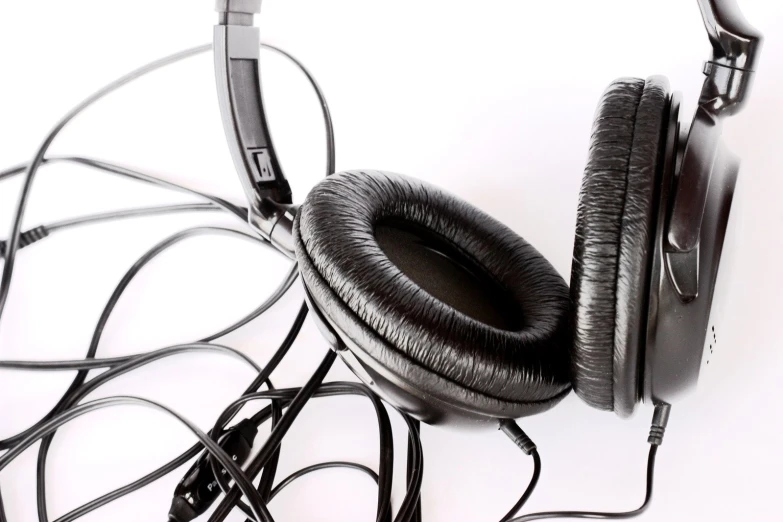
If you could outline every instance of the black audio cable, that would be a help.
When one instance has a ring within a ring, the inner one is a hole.
[[[420,495],[423,479],[423,452],[419,435],[419,423],[408,416],[403,414],[403,418],[409,430],[409,442],[411,450],[411,456],[409,459],[408,474],[408,488],[399,511],[393,522],[409,522],[413,520],[419,512],[420,500]]]
[[[390,520],[393,458],[392,434],[389,419],[382,402],[363,384],[347,382],[334,382],[320,385],[312,398],[329,397],[350,394],[362,394],[372,401],[378,418],[380,451],[379,464],[379,493],[377,521]],[[422,481],[423,457],[419,434],[419,423],[407,416],[401,414],[409,429],[409,443],[412,448],[408,466],[409,487],[395,521],[406,522],[412,519],[419,503],[420,491]],[[246,394],[229,405],[221,416],[217,419],[216,426],[224,424],[225,416],[229,415],[239,407],[251,401],[277,399],[282,400],[285,408],[298,394],[301,388],[291,388],[266,391]],[[327,463],[306,468],[292,475],[286,481],[292,480],[312,471],[325,468],[342,467],[341,463]],[[269,418],[270,412],[268,406],[250,420],[265,420]],[[228,485],[221,477],[221,473],[215,473],[217,483],[224,491],[228,491]],[[194,484],[191,488],[202,487]],[[210,432],[216,433],[216,428]],[[279,490],[280,486],[274,489]]]
[[[123,357],[103,360],[67,361],[55,362],[51,363],[39,362],[10,361],[0,367],[33,369],[31,368],[46,369],[94,369],[106,367],[112,368],[119,365],[132,361],[136,357],[133,356],[129,357]],[[71,520],[85,513],[72,512],[73,517],[61,517],[60,521]],[[303,307],[298,318],[299,327],[300,326],[307,308]],[[127,283],[131,280],[124,278],[121,287],[127,287]],[[145,264],[140,264],[137,263],[135,273]],[[390,502],[386,499],[387,513],[390,509]],[[388,483],[389,492],[387,498],[390,498],[390,486],[391,482],[389,477]],[[332,467],[338,465],[333,463],[327,467]],[[418,498],[418,490],[413,498]],[[404,516],[399,519],[406,520]],[[281,359],[284,354],[279,354]],[[117,299],[113,299],[115,305]],[[318,465],[315,469],[321,469]],[[92,505],[93,509],[98,505]],[[148,256],[147,261],[152,258]],[[378,502],[383,502],[380,498]],[[213,338],[218,336],[210,336]]]
[[[269,498],[269,502],[273,499],[284,489],[298,479],[308,474],[321,470],[341,468],[344,469],[353,469],[365,473],[378,485],[379,481],[379,477],[373,470],[366,466],[352,462],[338,461],[332,461],[313,465],[306,467],[293,473],[281,481],[271,492]]]
[[[30,162],[23,167],[24,175],[17,205],[13,214],[11,230],[4,249],[5,261],[0,272],[0,320],[6,303],[14,270],[16,253],[19,247],[22,231],[22,223],[32,189],[33,182],[39,168],[46,160],[46,153],[60,132],[75,118],[92,105],[118,89],[148,74],[190,57],[210,51],[213,46],[206,44],[173,54],[154,61],[136,69],[112,82],[95,92],[81,102],[58,121],[44,139]],[[314,77],[304,65],[290,54],[271,45],[261,44],[262,47],[278,53],[290,60],[303,72],[320,101],[326,134],[327,148],[327,176],[335,172],[335,146],[333,122],[324,94]]]
[[[659,403],[655,407],[648,440],[650,446],[647,463],[645,496],[641,506],[631,511],[619,512],[560,511],[534,513],[517,517],[506,522],[526,522],[538,520],[558,518],[585,519],[624,519],[637,517],[646,511],[652,499],[655,461],[658,448],[662,443],[670,415],[671,405],[664,403]],[[530,483],[534,487],[540,472],[540,460],[537,460],[538,473],[534,473],[534,480]],[[532,455],[537,457],[537,452]]]
[[[148,173],[102,160],[80,156],[53,156],[44,158],[40,166],[48,166],[63,163],[86,167],[100,172],[152,185],[172,191],[190,195],[206,201],[236,217],[245,225],[247,221],[247,209],[224,199]],[[26,171],[27,164],[20,164],[0,171],[0,181],[6,180],[22,174]],[[65,220],[59,223],[60,228],[78,224],[79,220],[107,221],[113,218],[95,219],[88,216],[71,220]],[[125,213],[130,211],[116,211],[113,213]],[[129,215],[123,217],[135,217]],[[52,225],[46,227],[52,229]]]
[[[225,210],[221,207],[212,203],[187,203],[183,204],[177,204],[135,208],[87,215],[38,226],[32,229],[22,232],[18,248],[21,249],[31,245],[47,237],[52,233],[76,227],[124,219],[188,212],[205,211],[211,212]],[[5,256],[6,240],[0,240],[0,260]],[[246,213],[246,208],[237,207],[239,212]]]
[[[168,517],[170,522],[188,522],[201,515],[211,506],[221,492],[217,482],[222,474],[227,474],[227,470],[221,466],[217,471],[218,463],[214,461],[209,453],[205,451],[194,463],[176,487]],[[251,451],[258,429],[250,419],[244,419],[224,432],[218,437],[212,432],[212,440],[218,439],[218,445],[240,466],[244,463]],[[265,500],[259,491],[259,499]]]
[[[533,457],[534,469],[532,477],[526,489],[523,494],[517,502],[511,509],[499,522],[509,522],[519,512],[529,499],[536,487],[541,473],[541,460],[535,444],[523,430],[519,426],[515,421],[508,419],[502,419],[499,423],[499,429],[511,439],[513,443],[519,447],[525,454]]]
[[[67,396],[66,401],[63,405],[64,410],[72,407],[95,389],[110,380],[158,359],[162,355],[153,352],[153,354],[138,356],[123,364],[111,369],[76,389],[71,395]],[[45,474],[46,457],[55,432],[44,437],[39,448],[38,472],[37,476],[39,515],[40,520],[46,520],[47,515],[45,509],[45,484],[44,480]],[[268,377],[272,370],[262,369],[256,366],[259,374],[252,383],[256,388],[265,382],[269,384]],[[303,319],[295,321],[300,327],[305,315],[300,313]]]
[[[5,510],[3,508],[3,502],[2,495],[0,492],[0,522],[7,522],[7,518],[5,514]]]
[[[109,365],[111,369],[100,376],[99,382],[91,381],[87,383],[94,389],[103,384],[141,365],[175,355],[200,351],[212,351],[225,352],[243,360],[256,370],[261,370],[249,357],[231,348],[203,343],[193,343],[186,345],[181,345],[162,349],[146,355],[145,361],[137,362],[138,357],[130,361],[116,366],[111,362],[101,361],[101,366]],[[3,455],[3,459],[17,452],[21,446],[26,445],[25,441],[32,437],[36,437],[35,433],[40,433],[52,419],[66,415],[74,409],[70,407],[60,415],[41,423],[36,424],[34,428],[26,431],[22,440]],[[66,369],[67,363],[50,363],[51,367],[47,367],[46,363],[37,363],[33,366],[28,366],[23,363],[16,362],[14,366],[21,369],[52,370],[58,371]],[[42,436],[46,436],[57,430],[56,426],[51,430],[46,431]],[[0,501],[0,513],[4,513]]]
[[[37,227],[21,233],[18,248],[21,249],[30,245],[48,236],[49,232],[48,228],[44,226],[39,226]],[[7,241],[2,240],[0,243],[0,259],[5,258],[6,246]]]
[[[142,357],[136,357],[120,365],[112,364],[119,359],[107,360],[113,362],[101,361],[93,367],[101,367],[110,365],[110,370],[85,384],[72,400],[76,402],[103,384],[117,377],[144,365],[169,356],[197,351],[223,351],[243,359],[257,370],[264,373],[252,360],[242,353],[227,347],[202,343],[194,343],[187,345],[182,345],[155,351]],[[28,369],[51,370],[60,370],[69,369],[66,362],[44,363],[34,363],[30,365],[18,361],[6,367],[12,367]],[[78,361],[75,367],[81,367]],[[35,431],[31,430],[26,436]],[[69,404],[67,411],[71,409]],[[38,425],[36,429],[41,429]]]
[[[43,439],[39,452],[37,483],[39,520],[47,522],[45,484],[46,456],[54,434],[59,427],[79,416],[101,408],[123,404],[141,404],[161,410],[183,421],[201,441],[166,465],[138,480],[82,506],[59,518],[56,522],[69,522],[152,482],[183,465],[201,453],[193,467],[198,479],[189,484],[210,484],[228,492],[213,520],[222,520],[234,505],[240,505],[255,521],[272,521],[267,506],[277,493],[301,476],[322,469],[349,467],[366,473],[379,483],[377,522],[390,522],[393,451],[388,415],[380,401],[365,389],[377,410],[381,445],[378,474],[360,464],[340,462],[316,464],[295,472],[274,487],[274,478],[283,436],[306,402],[313,398],[356,393],[360,385],[349,383],[320,384],[334,359],[334,353],[330,351],[305,387],[274,390],[269,378],[297,337],[308,310],[303,305],[282,345],[263,369],[237,350],[211,343],[260,316],[284,295],[296,279],[296,266],[292,267],[275,293],[255,310],[233,325],[199,342],[180,345],[130,356],[101,359],[95,358],[103,329],[119,297],[138,271],[159,253],[188,237],[224,229],[201,227],[181,232],[159,244],[139,260],[125,276],[107,304],[95,330],[86,360],[73,361],[0,361],[0,368],[43,371],[77,371],[77,377],[52,411],[25,431],[0,442],[0,471],[36,440]],[[56,124],[29,164],[0,172],[0,181],[24,172],[23,186],[8,239],[0,242],[0,259],[5,258],[0,276],[0,318],[7,300],[17,252],[54,232],[85,224],[174,212],[223,210],[246,222],[247,209],[220,198],[126,168],[97,160],[77,157],[46,157],[46,152],[62,128],[88,106],[125,84],[147,73],[180,60],[209,50],[211,46],[202,46],[173,55],[138,69],[100,90],[79,105]],[[263,399],[272,402],[257,414],[228,426],[239,412],[240,402],[236,401],[225,410],[210,433],[202,433],[191,423],[174,412],[154,402],[132,397],[115,397],[82,403],[88,395],[111,380],[160,359],[198,351],[212,351],[238,356],[259,372],[240,401]],[[118,175],[189,193],[208,202],[124,210],[70,219],[23,231],[21,226],[34,177],[40,166],[55,161],[74,163]],[[541,461],[534,444],[515,423],[501,422],[501,429],[534,460],[533,477],[519,501],[502,520],[506,522],[521,522],[552,518],[582,518],[615,519],[636,517],[646,510],[652,498],[655,458],[669,418],[669,405],[656,405],[650,436],[645,499],[640,507],[631,511],[612,513],[575,511],[543,512],[511,518],[526,502],[535,488],[541,472]],[[423,474],[423,458],[418,422],[403,416],[408,428],[407,492],[394,522],[421,522],[420,492]],[[319,96],[327,129],[327,174],[334,173],[334,139],[328,107],[312,75],[295,59],[279,49],[271,48],[290,59],[303,71]],[[245,473],[237,464],[247,455],[259,426],[270,420],[273,432]],[[0,522],[7,521],[0,494]],[[108,370],[87,381],[89,371]],[[250,480],[261,472],[261,480],[256,488]],[[232,488],[223,475],[224,470],[234,481]],[[252,236],[241,230],[224,233]],[[269,389],[263,392],[256,391],[265,383]],[[268,245],[264,240],[254,237],[256,241]],[[248,504],[238,503],[243,496]]]
[[[418,430],[418,425],[410,417],[402,415],[409,429],[409,438],[414,449],[409,470],[410,479],[408,485],[408,489],[399,512],[395,518],[395,522],[407,522],[411,520],[419,503],[420,491],[422,482],[423,456]],[[379,486],[379,500],[377,520],[382,521],[389,519],[391,489],[391,467],[393,456],[389,434],[387,438],[388,444],[381,438],[381,452],[382,456],[379,472],[382,482]],[[301,394],[304,389],[276,390],[249,394],[239,399],[229,406],[228,411],[251,400],[277,398],[285,399],[295,393],[291,405]],[[362,385],[351,383],[331,383],[320,386],[312,396],[318,397],[325,393],[347,393],[341,390],[347,387],[348,393],[356,393],[356,390],[362,390],[374,402],[378,400]],[[222,504],[235,501],[230,496],[235,489],[233,487]],[[255,473],[251,464],[245,472],[251,476]],[[390,430],[387,417],[384,430]],[[274,443],[274,439],[270,437],[271,443],[267,441],[266,447]],[[262,460],[263,447],[257,459]],[[318,370],[310,382],[319,374]],[[211,517],[216,517],[216,510]],[[384,475],[389,478],[384,480]]]
[[[107,303],[95,329],[87,356],[88,359],[95,357],[104,327],[122,294],[139,271],[158,255],[175,244],[189,237],[204,234],[220,234],[237,235],[242,238],[258,241],[256,236],[231,229],[226,229],[215,227],[199,227],[184,231],[174,235],[159,243],[138,260],[124,276]],[[39,519],[43,521],[48,520],[45,498],[45,477],[46,457],[55,433],[43,437],[39,448],[38,469],[37,477]],[[75,404],[74,398],[78,396],[77,391],[81,390],[86,378],[87,372],[83,370],[77,373],[77,377],[49,415],[45,419],[50,418]],[[215,336],[210,336],[203,340],[213,340]],[[289,277],[286,281],[293,282],[293,278]],[[279,293],[274,301],[283,295]],[[243,324],[244,320],[237,323]],[[287,284],[286,289],[291,286]],[[143,356],[138,359],[143,360]]]
[[[391,521],[391,500],[393,461],[393,438],[390,421],[383,403],[363,384],[347,382],[334,382],[320,385],[312,398],[331,397],[345,395],[363,395],[370,400],[374,407],[378,423],[380,448],[379,453],[379,466],[378,470],[379,486],[377,517],[378,522]],[[225,416],[232,413],[237,408],[251,401],[273,399],[278,398],[286,408],[299,391],[299,387],[290,389],[274,390],[246,394],[232,403],[217,420],[216,427],[225,423]],[[265,408],[250,420],[266,419],[270,416],[269,410]],[[217,483],[225,493],[229,492],[228,484],[218,477]],[[419,435],[411,433],[411,438]],[[236,505],[241,506],[241,502]]]
[[[97,410],[112,406],[134,404],[150,407],[163,412],[177,419],[193,432],[214,458],[218,460],[235,482],[237,487],[248,499],[256,520],[262,520],[270,516],[265,505],[247,477],[239,467],[223,449],[193,423],[174,411],[156,402],[141,398],[126,396],[99,399],[79,405],[59,414],[25,437],[22,442],[4,454],[0,458],[0,471],[16,458],[25,450],[37,441],[71,421],[81,416]]]
[[[113,501],[123,497],[152,483],[180,467],[199,454],[203,446],[197,443],[187,451],[165,465],[128,485],[121,487],[71,511],[54,522],[70,522],[95,510]],[[256,391],[287,354],[300,331],[307,313],[307,308],[303,305],[292,326],[282,344],[275,352],[261,372],[247,388],[245,393],[250,393]],[[258,426],[271,416],[271,407],[266,407],[266,414],[250,419]],[[230,422],[232,415],[225,422]]]
[[[414,434],[411,434],[408,439],[407,444],[407,465],[406,480],[410,483],[413,477],[415,461],[416,443],[413,439]],[[420,497],[415,506],[413,514],[411,518],[411,522],[422,522],[421,507]],[[420,421],[413,419],[411,425],[415,428],[416,432],[415,436],[418,438],[420,430]]]
[[[257,454],[250,462],[245,472],[250,478],[255,477],[268,462],[281,443],[283,438],[304,406],[314,394],[318,386],[320,385],[336,359],[336,352],[330,349],[315,372],[292,400],[287,411]],[[220,503],[209,519],[210,522],[222,522],[236,504],[240,497],[240,488],[235,484]],[[258,522],[273,522],[271,515],[263,512],[263,518],[258,519]]]
[[[196,234],[209,233],[238,234],[242,237],[258,241],[257,237],[230,229],[207,229],[203,227],[180,233],[159,244],[144,256],[141,261],[136,263],[123,279],[107,305],[93,337],[94,341],[90,354],[94,356],[102,330],[122,293],[135,275],[156,255],[185,238]],[[248,322],[262,313],[277,301],[290,287],[296,277],[296,270],[293,266],[289,275],[274,294],[261,306],[249,315],[238,322],[215,335],[209,336],[205,340],[213,340],[232,331]],[[42,520],[46,520],[45,501],[45,486],[43,482],[46,453],[51,442],[51,436],[47,436],[42,443],[39,453],[38,494],[39,516]],[[20,438],[31,431],[27,429],[24,433],[3,441],[0,445],[9,447],[18,442]],[[66,393],[60,403],[61,407],[78,387],[74,387],[71,393]],[[50,413],[45,419],[50,419],[54,413]],[[139,357],[130,360],[140,362]]]
[[[248,210],[225,200],[123,167],[92,159],[75,157],[47,158],[44,154],[61,129],[84,109],[107,94],[140,76],[170,63],[208,50],[208,46],[201,46],[163,59],[141,68],[102,89],[75,108],[54,127],[30,164],[0,172],[0,181],[22,172],[26,173],[19,203],[14,214],[12,232],[6,242],[0,243],[1,255],[6,257],[0,280],[0,318],[8,294],[16,253],[21,246],[26,246],[45,237],[49,233],[81,225],[126,218],[175,212],[225,209],[245,222]],[[123,210],[74,218],[21,232],[21,222],[31,190],[33,177],[40,166],[51,161],[72,162],[114,174],[179,190],[204,198],[207,202]],[[79,361],[7,361],[3,367],[24,370],[77,370],[83,377],[74,382],[49,415],[24,432],[0,442],[0,447],[8,450],[1,458],[12,460],[32,436],[39,434],[49,443],[57,428],[55,424],[100,407],[145,401],[133,398],[112,398],[80,404],[82,399],[102,384],[161,358],[200,349],[232,350],[205,342],[179,346],[148,353],[99,360],[95,358],[103,327],[121,294],[136,272],[158,253],[190,235],[200,233],[187,230],[157,252],[145,255],[123,279],[98,322],[87,359]],[[279,454],[280,440],[272,451],[269,440],[262,450],[266,464],[259,467],[263,472],[256,496],[250,496],[253,518],[271,518],[264,506],[283,488],[297,478],[313,471],[335,467],[348,467],[367,472],[363,466],[351,463],[334,462],[314,465],[293,474],[273,489],[275,461]],[[154,481],[194,457],[204,445],[198,443],[189,451],[162,468],[133,483],[108,494],[59,518],[58,522],[68,522]],[[400,512],[395,520],[411,520],[419,506],[422,460],[417,424],[406,418],[411,433],[409,445],[409,480],[415,489],[409,489]],[[379,478],[379,521],[391,520],[391,477],[392,445],[382,443],[382,460]],[[291,423],[312,392],[305,388],[291,390],[295,395],[286,404],[289,410],[283,417],[280,399],[273,399],[266,416],[252,418],[253,423],[271,419]],[[314,88],[321,102],[327,133],[327,174],[334,173],[334,137],[331,119],[326,102],[312,75],[293,57],[278,49],[264,46],[289,58],[303,71]],[[291,286],[297,274],[295,265],[275,294],[257,309],[240,321],[202,341],[212,341],[248,323],[275,303]],[[265,382],[272,388],[268,378],[296,337],[306,312],[304,305],[283,345],[249,388],[255,390]],[[39,520],[47,521],[44,475],[48,444],[44,443],[39,452],[38,489]],[[233,428],[226,430],[225,424],[211,435],[231,449]],[[87,371],[104,368],[109,370],[86,382]],[[246,477],[240,470],[238,475],[230,473],[237,483],[234,491]],[[284,431],[275,427],[271,438],[282,438]],[[0,496],[0,522],[6,519]],[[209,447],[211,456],[222,445]],[[237,425],[248,426],[249,419],[245,419]],[[245,497],[249,494],[245,487],[240,487]],[[250,431],[243,431],[246,443]],[[332,357],[330,353],[320,368]],[[206,457],[211,464],[215,458]]]
[[[0,367],[23,369],[44,369],[53,370],[76,369],[84,370],[91,369],[95,369],[107,367],[112,368],[129,362],[133,360],[135,356],[99,360],[95,359],[91,360],[77,361],[43,362],[8,361],[4,363],[0,363]],[[316,465],[296,473],[287,480],[286,484],[305,473],[319,469],[341,466],[346,463],[327,463],[322,465]],[[303,320],[307,308],[303,307],[299,317]],[[418,499],[418,490],[412,498]],[[389,501],[386,501],[386,506],[390,506]],[[274,491],[278,491],[282,488],[280,486]],[[348,466],[357,467],[349,463]],[[406,520],[405,516],[399,519]],[[79,516],[85,513],[77,514],[73,514]],[[301,327],[301,320],[299,324]]]
[[[349,394],[362,394],[368,397],[374,405],[379,419],[379,441],[381,446],[379,471],[385,478],[385,485],[379,485],[379,515],[377,520],[387,520],[390,512],[391,484],[391,473],[393,465],[393,450],[391,428],[384,406],[372,392],[362,384],[346,382],[342,383],[321,384],[314,397],[328,397]],[[287,404],[298,393],[299,388],[273,390],[246,395],[229,405],[219,420],[219,424],[229,416],[236,412],[236,406],[258,399],[278,399]],[[311,466],[293,474],[276,487],[270,496],[270,500],[284,487],[295,479],[315,470],[337,467],[348,467],[363,470],[362,466],[349,463],[334,462]],[[255,427],[271,418],[271,407],[266,407],[253,417],[239,423],[250,421]],[[61,517],[58,521],[72,520],[98,507],[93,505],[90,510],[72,514],[77,516]],[[66,364],[61,363],[46,363],[50,370],[63,370]],[[410,492],[405,498],[418,499],[419,489]],[[421,474],[415,470],[411,470],[416,476],[415,483],[421,484]],[[418,431],[410,430],[411,439],[418,439]],[[108,365],[110,360],[100,361],[102,365]],[[417,423],[409,421],[409,429]],[[408,520],[403,516],[398,516],[398,520]],[[420,454],[413,459],[420,460]]]
[[[50,232],[84,224],[101,222],[124,218],[184,211],[201,210],[214,210],[221,208],[234,214],[243,219],[246,217],[246,209],[238,207],[223,200],[201,193],[196,193],[213,202],[204,204],[188,204],[125,210],[82,217],[51,224],[33,231],[22,232],[19,236],[24,246],[40,239]],[[105,382],[124,373],[163,356],[164,351],[170,354],[183,353],[187,349],[183,346],[158,351],[152,358],[143,357],[150,354],[139,354],[135,356],[117,357],[109,359],[88,359],[81,361],[61,361],[49,362],[27,361],[8,361],[4,367],[18,369],[59,370],[74,370],[84,371],[103,368],[108,368],[113,372],[111,378],[102,380]],[[109,172],[166,186],[171,184],[165,181],[133,171],[124,167],[120,167],[96,160],[74,157],[64,157],[62,158],[40,158],[39,165],[51,160],[58,161],[71,161]],[[389,462],[380,468],[387,470],[378,477],[379,485],[379,520],[390,519],[391,507],[390,499],[391,491],[391,444],[382,444],[383,462]],[[409,479],[420,488],[421,480],[421,449],[418,440],[418,424],[406,419],[409,424],[409,428],[414,427],[411,432],[409,444],[409,453],[411,460],[409,470]],[[314,465],[294,473],[271,491],[271,480],[267,481],[270,486],[259,485],[259,490],[265,489],[269,490],[267,502],[283,488],[297,478],[313,471],[335,467],[347,467],[367,471],[363,466],[351,463],[334,462]],[[62,522],[75,519],[108,502],[145,485],[138,481],[128,487],[122,488],[75,510],[58,520]],[[318,92],[328,129],[327,138],[328,156],[327,171],[328,175],[334,171],[334,142],[328,108],[320,92]],[[91,381],[81,385],[70,394],[63,398],[62,403],[68,403],[83,396],[98,387]],[[205,340],[213,340],[245,324],[262,313],[267,307],[261,307],[235,325]],[[405,501],[406,505],[419,507],[419,489],[407,493]],[[88,100],[73,112],[55,128],[52,138],[67,121],[92,102]],[[0,173],[0,180],[5,179],[29,167],[25,166]],[[28,175],[23,193],[23,200],[29,192],[30,181],[32,176]],[[8,264],[13,264],[13,255],[20,245],[10,245],[12,261]],[[273,453],[263,471],[269,470],[276,453]],[[403,510],[397,519],[408,520],[407,510]],[[45,489],[39,488],[39,504],[45,496]],[[272,413],[268,417],[274,417],[274,402],[273,405],[264,409]],[[93,97],[92,101],[112,90],[104,88],[98,97]],[[191,450],[190,455],[179,461],[183,463],[196,454]],[[5,521],[5,514],[0,506],[0,522]],[[77,407],[68,409],[64,414],[71,415],[75,412]],[[318,90],[311,75],[303,69],[308,78]],[[300,328],[304,314],[300,313],[297,319]],[[21,216],[23,209],[23,202],[17,212],[17,218]],[[284,52],[276,50],[292,60],[301,67],[291,56]],[[27,173],[30,174],[38,168],[34,164]],[[46,520],[45,508],[40,519]],[[204,344],[204,349],[218,347]],[[51,139],[45,142],[44,148],[51,144]],[[153,473],[144,478],[154,480]],[[130,75],[122,81],[129,81],[133,79]],[[30,429],[40,429],[40,423]],[[29,430],[19,436],[30,435]],[[183,187],[186,192],[196,192]],[[201,445],[195,445],[196,453]],[[267,367],[277,366],[271,362]],[[289,282],[283,292],[291,286]],[[3,290],[7,291],[7,285],[3,285]],[[14,437],[4,443],[13,442]],[[274,300],[280,299],[281,292]],[[7,274],[4,267],[4,279]],[[295,337],[298,331],[289,337]],[[39,478],[43,473],[39,469]],[[221,438],[229,445],[227,439]],[[164,474],[157,473],[158,478]],[[192,350],[195,346],[191,346],[188,350]],[[247,419],[239,423],[247,423]],[[113,371],[119,368],[123,371]],[[184,53],[182,57],[190,53]],[[292,282],[294,278],[288,278]]]
[[[15,263],[15,257],[19,244],[23,219],[32,189],[33,182],[36,174],[43,162],[50,146],[64,127],[88,107],[112,92],[142,76],[188,57],[196,55],[209,50],[211,46],[207,45],[191,49],[162,58],[139,68],[98,90],[76,106],[57,122],[38,147],[33,158],[25,168],[22,185],[17,204],[13,216],[11,230],[7,239],[5,255],[5,262],[0,273],[0,320],[5,306],[10,289]]]

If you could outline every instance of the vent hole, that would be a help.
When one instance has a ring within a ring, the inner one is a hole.
[[[716,329],[714,325],[712,325],[710,329],[712,334],[713,340],[713,341],[709,346],[709,354],[707,355],[707,359],[706,364],[709,365],[711,357],[717,344],[717,340]]]

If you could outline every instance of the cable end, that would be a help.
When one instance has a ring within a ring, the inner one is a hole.
[[[653,418],[648,439],[648,443],[652,445],[659,446],[662,444],[665,432],[670,416],[671,405],[664,403],[660,403],[655,406]]]
[[[209,453],[204,451],[191,467],[175,489],[169,514],[169,522],[189,522],[202,515],[214,502],[220,494],[221,489],[214,473],[215,469]],[[244,463],[251,451],[258,429],[256,425],[248,419],[244,419],[225,431],[219,439],[219,446],[230,455],[236,463],[240,465]],[[227,470],[223,469],[221,473],[225,474]]]
[[[18,246],[19,249],[26,247],[48,236],[50,231],[44,226],[40,226],[24,232],[20,234]],[[5,258],[8,240],[2,240],[0,243],[0,259]]]
[[[172,502],[168,517],[168,522],[189,522],[195,519],[200,514],[182,497],[175,497]]]
[[[517,424],[514,420],[506,419],[501,419],[499,422],[499,429],[505,433],[526,455],[530,455],[537,449],[536,445],[522,429]]]

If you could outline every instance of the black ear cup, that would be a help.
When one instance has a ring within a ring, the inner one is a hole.
[[[342,332],[359,359],[424,394],[473,416],[518,417],[549,409],[570,391],[568,287],[558,273],[530,244],[494,219],[444,191],[414,179],[390,173],[352,171],[326,178],[309,194],[297,216],[294,229],[296,253],[304,283],[321,312]]]
[[[646,325],[650,257],[656,212],[655,198],[670,96],[667,80],[662,77],[651,77],[646,81],[639,79],[620,79],[610,85],[598,105],[578,208],[571,286],[574,320],[574,340],[572,353],[573,383],[576,393],[590,405],[626,416],[631,414],[640,397],[640,376],[642,360],[642,332]]]

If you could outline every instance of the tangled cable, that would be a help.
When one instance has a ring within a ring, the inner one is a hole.
[[[54,522],[70,522],[154,482],[196,458],[175,491],[169,518],[170,522],[188,522],[202,514],[223,495],[209,522],[222,522],[234,508],[240,509],[254,522],[274,522],[267,506],[278,493],[302,476],[325,469],[346,468],[362,472],[372,478],[378,489],[376,522],[421,522],[420,494],[423,476],[423,456],[418,422],[403,414],[408,430],[406,493],[397,514],[393,514],[391,499],[393,476],[393,438],[389,416],[383,403],[365,385],[349,382],[323,383],[337,356],[331,349],[302,388],[275,389],[270,378],[299,335],[309,309],[303,302],[286,336],[263,368],[248,356],[216,341],[252,322],[276,304],[293,285],[299,273],[294,262],[274,291],[258,306],[236,322],[197,341],[123,357],[97,358],[102,334],[120,298],[137,275],[157,256],[187,239],[202,235],[226,235],[277,251],[248,227],[248,209],[229,201],[156,176],[100,160],[76,156],[46,156],[48,149],[61,130],[86,108],[112,92],[146,74],[212,49],[208,44],[162,58],[124,76],[85,99],[56,124],[40,146],[31,162],[0,171],[0,181],[22,174],[24,179],[8,238],[0,243],[0,259],[4,259],[0,280],[0,321],[9,295],[18,250],[58,233],[81,226],[147,216],[187,212],[226,212],[239,220],[239,227],[200,226],[188,228],[169,236],[144,253],[124,274],[105,305],[97,323],[84,359],[61,361],[22,361],[0,360],[0,369],[19,371],[77,371],[74,380],[49,413],[28,428],[0,442],[0,472],[32,444],[39,441],[36,479],[38,519],[48,522],[45,481],[47,457],[57,430],[76,418],[107,407],[130,405],[151,407],[180,421],[198,438],[198,442],[171,461],[135,481],[91,501],[57,518]],[[225,408],[207,433],[178,413],[157,402],[136,397],[122,396],[85,401],[92,392],[118,377],[165,358],[198,352],[213,352],[238,358],[258,372],[243,394]],[[195,196],[202,202],[127,209],[83,216],[42,225],[23,231],[21,226],[35,177],[41,166],[70,163]],[[295,472],[274,485],[282,442],[294,421],[310,399],[358,394],[367,398],[375,409],[379,435],[379,459],[377,472],[362,464],[339,461],[314,464]],[[637,510],[615,513],[572,511],[542,512],[514,518],[533,493],[541,472],[541,460],[534,443],[513,421],[500,420],[500,428],[527,454],[533,456],[534,468],[531,480],[514,507],[500,520],[510,522],[557,518],[629,518],[641,514],[651,501],[655,458],[665,426],[652,425],[647,472],[647,486],[643,504]],[[335,171],[335,146],[333,126],[328,104],[314,77],[296,58],[274,46],[261,45],[290,59],[306,75],[320,102],[325,125],[327,152],[327,176]],[[262,399],[271,403],[250,417],[234,422],[244,404]],[[246,462],[260,426],[269,421],[271,432],[254,457]],[[7,520],[0,490],[0,522]],[[257,487],[252,482],[260,474]],[[93,370],[106,370],[95,376]]]
[[[207,468],[226,495],[209,520],[222,520],[236,505],[255,521],[273,521],[267,505],[283,489],[300,477],[319,470],[340,467],[363,471],[378,484],[377,521],[392,521],[391,497],[393,462],[393,444],[391,426],[384,404],[361,384],[345,382],[323,384],[323,379],[337,356],[331,349],[304,387],[276,390],[269,378],[296,340],[307,314],[306,305],[302,305],[285,339],[263,368],[246,355],[215,342],[251,322],[275,305],[292,286],[297,277],[296,263],[291,266],[278,286],[260,305],[235,323],[198,341],[123,357],[100,359],[97,355],[103,331],[121,296],[138,273],[156,256],[189,238],[201,235],[227,235],[273,249],[270,244],[247,228],[247,209],[226,200],[156,176],[96,159],[73,156],[46,156],[47,151],[61,130],[85,109],[112,92],[144,75],[182,60],[212,50],[208,44],[165,57],[131,72],[99,90],[79,104],[56,124],[41,144],[32,161],[0,172],[0,181],[23,174],[23,182],[8,238],[0,243],[0,258],[4,259],[0,281],[0,320],[7,302],[18,250],[47,237],[79,226],[147,216],[187,212],[226,212],[238,218],[241,227],[191,227],[164,239],[141,256],[122,277],[101,313],[84,359],[65,361],[0,361],[0,369],[20,371],[76,371],[76,377],[50,412],[32,426],[0,442],[0,472],[34,442],[40,441],[37,468],[37,505],[39,521],[48,522],[45,473],[48,453],[57,430],[74,419],[100,409],[123,405],[139,405],[151,407],[177,419],[195,434],[199,442],[168,463],[131,483],[106,494],[57,518],[56,522],[70,522],[150,484],[197,457],[193,467],[200,472]],[[162,359],[196,352],[212,352],[237,357],[258,372],[244,394],[225,409],[209,432],[203,432],[193,423],[164,405],[150,400],[124,396],[85,401],[88,395],[104,384],[120,376]],[[347,462],[328,462],[309,466],[274,484],[281,443],[288,429],[304,406],[312,397],[332,397],[341,395],[362,395],[369,399],[375,410],[378,422],[380,450],[378,472],[360,464]],[[22,230],[23,219],[35,177],[41,166],[63,162],[71,163],[195,196],[204,202],[128,209],[79,217]],[[423,461],[417,422],[404,416],[409,428],[408,491],[395,521],[417,520]],[[335,171],[335,151],[333,125],[326,99],[314,78],[302,63],[284,51],[262,43],[263,48],[279,53],[291,61],[304,73],[319,98],[325,123],[327,152],[327,176]],[[240,427],[253,434],[267,421],[271,421],[271,434],[244,471],[230,451],[239,439]],[[270,404],[251,417],[230,425],[245,403],[258,400],[269,400]],[[176,516],[176,495],[169,520],[181,522]],[[7,520],[0,493],[0,522]],[[259,485],[254,487],[252,480],[260,474]],[[106,371],[95,376],[89,374],[98,369]],[[258,391],[264,384],[268,391]]]

